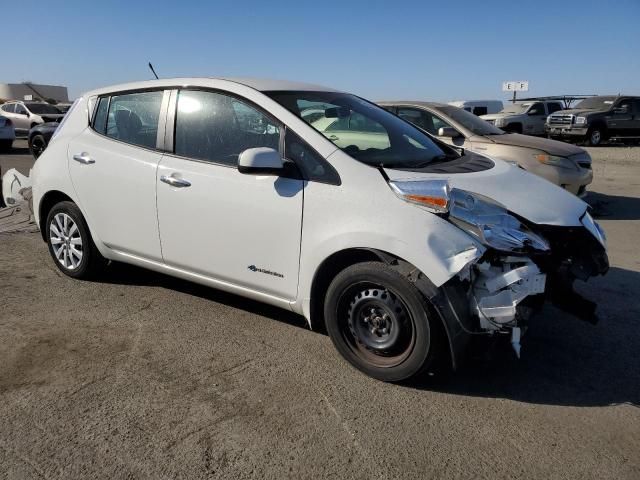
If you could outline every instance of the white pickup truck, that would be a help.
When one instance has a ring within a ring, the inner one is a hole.
[[[532,135],[545,135],[545,124],[547,116],[564,108],[562,102],[557,100],[551,101],[544,101],[524,101],[512,103],[508,103],[499,113],[482,115],[481,118],[501,129],[510,133],[518,133]]]

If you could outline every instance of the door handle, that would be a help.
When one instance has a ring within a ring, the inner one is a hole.
[[[339,137],[335,135],[331,135],[327,137],[329,140],[334,141],[339,140]]]
[[[95,160],[90,157],[88,153],[84,152],[80,153],[82,154],[75,154],[73,157],[74,160],[78,162],[87,165],[96,163],[95,162]]]
[[[161,181],[174,187],[181,188],[188,187],[192,185],[189,181],[171,176],[166,176],[164,175],[160,177]]]

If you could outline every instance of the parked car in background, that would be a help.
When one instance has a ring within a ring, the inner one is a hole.
[[[303,314],[312,328],[326,328],[337,350],[355,367],[380,380],[399,381],[429,369],[437,360],[451,360],[455,369],[472,335],[509,334],[517,354],[523,326],[531,327],[530,314],[546,298],[586,320],[595,321],[595,305],[574,292],[572,281],[606,273],[608,265],[604,236],[581,200],[550,183],[502,161],[451,147],[385,110],[357,96],[313,85],[271,80],[182,78],[139,82],[87,92],[75,105],[33,168],[33,202],[36,219],[56,267],[74,279],[96,275],[109,259],[131,263],[258,300]],[[310,108],[324,110],[323,118],[341,123],[337,131],[320,130],[302,114]]]
[[[0,116],[0,151],[6,151],[11,149],[13,142],[16,138],[15,131],[12,120],[1,115]]]
[[[472,150],[481,154],[518,164],[521,168],[544,178],[581,197],[585,195],[587,186],[592,182],[593,175],[591,165],[591,158],[585,150],[576,146],[558,141],[512,133],[507,133],[470,113],[454,106],[430,102],[380,102],[379,105],[452,145]]]
[[[43,123],[60,121],[64,116],[62,112],[54,106],[44,102],[34,102],[10,101],[0,106],[0,115],[4,116],[11,119],[15,128],[16,134],[25,136],[33,126]]]
[[[448,102],[448,104],[465,110],[478,116],[497,113],[503,109],[503,102],[498,100],[469,100],[465,101],[458,101]]]
[[[546,133],[551,137],[583,142],[595,147],[608,140],[640,140],[640,96],[597,96],[584,99],[572,109],[554,113],[547,118],[546,127]]]
[[[540,101],[525,101],[512,103],[508,103],[499,113],[494,114],[482,115],[481,118],[501,129],[507,132],[531,135],[545,135],[545,124],[547,116],[555,112],[564,108],[562,101]]]
[[[66,114],[71,107],[72,105],[72,103],[58,103],[55,105],[57,109],[61,111],[61,113]]]
[[[52,136],[60,124],[57,122],[47,122],[35,126],[29,130],[28,137],[28,146],[31,153],[36,159],[44,152]]]

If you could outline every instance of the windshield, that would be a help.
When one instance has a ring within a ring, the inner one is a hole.
[[[578,103],[575,107],[575,109],[599,109],[597,110],[607,109],[611,108],[617,97],[613,96],[606,97],[594,97],[585,99]]]
[[[500,135],[505,133],[504,131],[487,122],[479,117],[463,109],[451,106],[443,106],[441,107],[433,107],[439,112],[447,116],[453,121],[458,123],[471,132],[476,135]]]
[[[373,166],[382,166],[392,168],[419,168],[432,162],[442,160],[447,158],[443,150],[425,133],[383,109],[354,95],[335,92],[312,92],[308,91],[296,92],[275,91],[264,93],[304,120],[338,147],[357,160]]]
[[[530,103],[517,103],[513,104],[509,104],[503,108],[503,110],[499,113],[514,113],[516,114],[525,113],[532,104]]]
[[[61,114],[60,110],[59,110],[54,106],[49,104],[41,103],[25,103],[26,106],[30,112],[40,115],[41,114]]]

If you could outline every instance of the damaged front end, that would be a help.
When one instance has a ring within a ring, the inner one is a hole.
[[[429,188],[424,188],[424,182],[390,182],[392,188],[401,198],[417,203],[446,219],[468,233],[486,247],[484,255],[470,262],[440,288],[438,293],[430,298],[445,321],[454,359],[472,335],[509,334],[516,356],[520,356],[520,339],[527,327],[532,314],[539,310],[546,301],[550,301],[559,308],[591,323],[596,323],[596,304],[584,298],[574,290],[575,279],[585,281],[590,277],[606,273],[609,267],[604,233],[585,209],[581,217],[570,226],[536,224],[516,214],[491,199],[475,193],[449,187],[446,181],[429,181]]]

